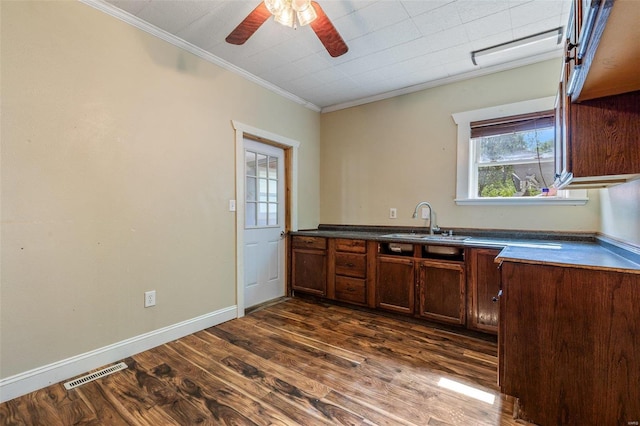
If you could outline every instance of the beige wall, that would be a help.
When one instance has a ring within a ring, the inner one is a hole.
[[[440,227],[461,227],[515,229],[537,229],[557,231],[599,231],[599,191],[589,191],[590,201],[584,206],[457,206],[454,202],[456,194],[456,166],[457,128],[450,114],[555,95],[560,69],[559,59],[513,70],[463,81],[361,106],[322,115],[321,184],[321,223],[344,224],[422,226],[426,221],[410,219],[415,206],[420,201],[430,201],[437,215]],[[397,208],[398,220],[389,219],[389,207]]]
[[[633,244],[640,247],[640,179],[632,182],[601,190],[602,233],[611,237]]]
[[[320,115],[79,2],[2,2],[1,6],[2,174],[2,196],[0,373],[3,378],[224,308],[235,305],[235,215],[228,211],[228,200],[234,198],[235,170],[233,120],[299,141],[299,227],[316,227],[319,219],[319,151]],[[157,289],[157,307],[143,309],[143,291]]]

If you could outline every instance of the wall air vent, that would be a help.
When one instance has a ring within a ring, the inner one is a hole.
[[[123,362],[106,368],[101,370],[84,376],[65,383],[64,382],[64,387],[68,390],[78,387],[84,384],[105,376],[109,375],[118,371],[128,368],[128,366]]]

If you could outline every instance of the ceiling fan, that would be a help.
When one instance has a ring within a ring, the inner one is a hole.
[[[335,58],[348,52],[348,47],[321,7],[316,1],[306,0],[263,0],[225,39],[229,44],[243,45],[272,14],[277,22],[295,28],[299,25],[303,26],[309,24],[330,55]]]

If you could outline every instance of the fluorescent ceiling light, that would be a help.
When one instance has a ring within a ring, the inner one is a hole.
[[[442,387],[453,391],[473,398],[484,402],[490,404],[494,404],[495,400],[495,395],[481,390],[458,382],[443,377],[439,379],[438,385]]]
[[[502,63],[555,50],[562,40],[563,27],[559,27],[554,29],[538,33],[511,41],[471,52],[471,58],[474,65],[492,65],[498,63]]]

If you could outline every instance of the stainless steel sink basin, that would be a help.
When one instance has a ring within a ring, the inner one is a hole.
[[[423,238],[427,240],[442,241],[462,241],[466,240],[470,238],[469,236],[455,235],[448,236],[440,235],[428,235]]]
[[[382,235],[382,237],[401,239],[419,239],[417,240],[423,239],[430,236],[429,234],[409,233],[393,233],[395,234],[390,234]]]
[[[453,241],[459,242],[463,241],[471,237],[466,236],[458,235],[447,236],[443,235],[437,235],[414,233],[396,233],[390,234],[383,235],[383,237],[401,239],[406,239],[428,241],[441,241],[445,242],[448,241],[455,242]]]

